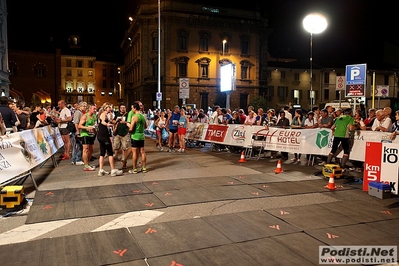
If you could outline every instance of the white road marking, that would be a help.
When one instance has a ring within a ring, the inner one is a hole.
[[[127,213],[96,229],[91,232],[110,230],[114,229],[131,227],[136,226],[144,225],[146,224],[157,217],[163,214],[163,212],[150,210],[144,210],[146,211],[141,211],[131,212]]]
[[[21,226],[0,234],[0,245],[4,245],[9,244],[24,242],[31,240],[39,236],[47,233],[77,220],[78,219],[71,219],[67,220],[64,220],[48,222],[34,224],[30,224]]]

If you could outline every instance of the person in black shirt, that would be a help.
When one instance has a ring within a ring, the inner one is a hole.
[[[16,114],[15,113],[8,105],[8,98],[5,96],[1,96],[0,99],[0,112],[1,114],[6,127],[7,128],[11,128],[15,126],[16,126],[17,118]]]

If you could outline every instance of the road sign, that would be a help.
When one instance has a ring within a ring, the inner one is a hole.
[[[377,85],[377,89],[375,91],[375,96],[378,97],[388,97],[389,93],[389,85]]]
[[[180,78],[179,81],[179,98],[182,99],[188,99],[189,97],[189,78]]]
[[[336,76],[336,90],[345,90],[345,76]]]
[[[345,86],[346,97],[361,96],[365,97],[365,93],[366,77],[367,73],[366,72],[367,69],[366,64],[359,64],[355,65],[347,65],[346,68],[346,88]]]
[[[156,95],[156,101],[161,101],[162,99],[162,93],[161,92],[157,92]]]

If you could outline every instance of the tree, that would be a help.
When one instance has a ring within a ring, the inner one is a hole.
[[[266,112],[268,104],[268,103],[266,99],[264,97],[260,96],[256,96],[252,98],[251,97],[249,104],[253,106],[255,111],[259,109],[257,108],[263,108]]]

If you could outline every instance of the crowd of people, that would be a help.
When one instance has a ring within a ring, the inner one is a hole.
[[[392,117],[392,110],[389,106],[381,109],[370,108],[366,111],[364,105],[353,113],[351,108],[343,109],[334,109],[331,105],[324,109],[320,109],[316,106],[309,111],[304,113],[304,109],[293,109],[288,105],[279,110],[271,109],[264,111],[262,107],[255,110],[254,106],[249,106],[246,111],[241,109],[232,110],[218,106],[206,110],[193,108],[188,110],[177,105],[173,109],[144,111],[144,105],[139,101],[134,102],[129,110],[123,103],[116,112],[113,105],[107,102],[100,106],[83,102],[76,103],[71,106],[63,100],[58,101],[57,106],[53,106],[49,103],[35,105],[27,108],[23,102],[16,102],[4,97],[0,97],[0,131],[1,135],[50,125],[54,127],[58,127],[64,143],[63,153],[59,159],[64,160],[70,160],[72,165],[82,165],[84,171],[96,171],[96,167],[90,163],[98,158],[93,157],[94,143],[98,141],[100,149],[98,176],[106,175],[117,176],[122,175],[130,156],[132,160],[132,168],[127,173],[147,172],[146,153],[144,148],[145,132],[150,126],[156,133],[156,145],[159,151],[178,152],[185,153],[187,140],[185,138],[189,123],[194,122],[225,125],[232,124],[255,125],[259,126],[302,129],[319,128],[330,128],[333,132],[334,137],[331,152],[324,156],[314,156],[306,153],[306,160],[314,162],[315,157],[319,160],[318,165],[330,164],[334,159],[344,170],[350,157],[351,147],[355,130],[366,130],[386,132],[390,132],[390,138],[394,139],[399,133],[399,109]],[[219,151],[241,152],[243,147],[216,145]],[[271,158],[280,158],[288,161],[288,152],[271,151]],[[302,154],[294,153],[292,162],[300,162]],[[361,171],[362,162],[353,162],[357,167],[356,171]],[[107,157],[110,171],[105,171],[105,161]],[[121,169],[117,169],[115,161],[121,161]],[[203,146],[205,142],[197,141],[194,145]],[[337,156],[342,150],[344,154],[340,160]]]

